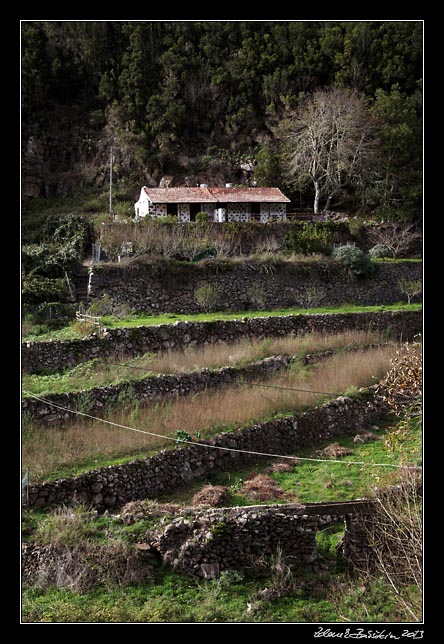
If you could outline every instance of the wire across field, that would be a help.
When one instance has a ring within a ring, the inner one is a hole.
[[[335,355],[316,365],[303,366],[298,362],[285,371],[259,383],[271,387],[253,386],[249,384],[241,384],[149,406],[144,407],[137,401],[107,412],[107,418],[126,425],[165,436],[174,436],[177,431],[185,431],[195,438],[198,433],[202,438],[243,425],[274,417],[280,414],[290,414],[328,399],[331,395],[298,391],[293,389],[302,389],[340,395],[353,387],[358,388],[376,383],[384,376],[396,351],[396,346],[387,346]],[[64,475],[79,470],[98,466],[117,459],[150,452],[167,446],[166,440],[117,428],[79,416],[77,420],[65,426],[55,426],[43,429],[28,423],[24,423],[22,444],[23,450],[23,467],[29,467],[34,481],[50,476]]]

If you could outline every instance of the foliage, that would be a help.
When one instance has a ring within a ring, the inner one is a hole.
[[[22,275],[22,302],[26,304],[37,304],[43,302],[53,302],[68,301],[70,297],[70,293],[65,279],[53,279],[30,274],[32,275]]]
[[[254,282],[248,289],[247,294],[250,300],[254,307],[260,310],[265,309],[266,304],[267,300],[265,292],[262,286],[258,282]]]
[[[304,99],[296,111],[289,111],[283,124],[283,135],[288,142],[288,166],[290,173],[295,179],[297,187],[302,188],[308,183],[312,184],[314,191],[314,213],[319,214],[321,198],[325,199],[325,209],[329,210],[332,199],[346,188],[362,193],[366,186],[374,177],[377,163],[376,124],[369,111],[364,96],[355,91],[342,88],[331,88],[316,91]]]
[[[387,258],[392,256],[392,254],[388,246],[379,243],[372,247],[369,251],[369,255],[372,259],[376,259]]]
[[[332,239],[331,234],[326,226],[304,222],[302,226],[295,224],[292,225],[288,233],[285,235],[284,242],[286,250],[292,252],[300,253],[307,255],[318,253],[330,256],[332,248]]]
[[[220,295],[219,290],[215,287],[211,285],[207,285],[195,289],[194,294],[195,299],[198,304],[208,312],[215,308],[220,299]]]
[[[334,252],[333,256],[335,260],[344,266],[350,269],[350,271],[359,277],[368,277],[374,272],[375,268],[369,257],[362,250],[350,245],[338,247]]]
[[[400,417],[405,415],[419,417],[422,409],[422,346],[420,342],[404,343],[398,350],[395,357],[392,361],[392,366],[383,382],[379,388],[379,391],[395,414]]]
[[[407,224],[404,222],[393,222],[383,226],[379,226],[371,231],[370,238],[377,244],[382,244],[390,250],[391,257],[396,258],[408,254],[412,244],[420,240],[421,236],[420,232],[415,224]]]
[[[175,436],[177,443],[180,443],[185,441],[188,442],[192,442],[193,439],[191,435],[188,431],[182,430],[178,430],[175,432]]]
[[[204,212],[200,212],[196,214],[196,222],[201,224],[205,224],[208,223],[208,213]]]
[[[378,577],[383,578],[387,586],[412,620],[420,621],[422,617],[422,566],[423,562],[422,497],[422,480],[421,473],[415,470],[406,470],[396,485],[377,491],[375,509],[370,522],[363,521],[363,528],[371,545],[371,555],[368,562],[366,572],[369,577]]]
[[[402,293],[406,295],[408,304],[410,304],[412,299],[417,295],[421,294],[422,290],[422,280],[413,280],[403,279],[398,282],[398,285]]]
[[[286,110],[297,108],[314,92],[330,87],[362,93],[370,102],[372,114],[381,125],[377,138],[382,158],[377,182],[372,182],[373,194],[366,196],[366,204],[372,208],[379,205],[403,216],[410,216],[421,207],[421,131],[422,21],[413,21],[105,21],[27,21],[22,23],[22,105],[24,142],[32,135],[51,147],[53,166],[66,173],[88,158],[96,167],[105,165],[110,143],[114,143],[117,173],[124,177],[157,176],[166,173],[197,176],[202,172],[216,175],[222,179],[243,179],[240,165],[245,158],[255,161],[259,186],[269,182],[283,187],[285,179],[281,173],[282,145],[275,134]],[[91,181],[103,175],[87,170],[78,181]],[[347,183],[338,198],[355,194],[357,188]],[[311,189],[301,195],[304,202],[311,198]]]
[[[72,272],[79,259],[90,234],[88,224],[82,217],[74,216],[61,216],[49,215],[46,219],[41,231],[41,242],[37,244],[24,245],[22,253],[22,267],[25,272],[55,278],[63,276],[65,271]]]
[[[94,316],[102,316],[115,314],[114,313],[113,301],[111,297],[108,293],[103,293],[100,298],[95,298],[89,302],[88,307],[88,314]]]

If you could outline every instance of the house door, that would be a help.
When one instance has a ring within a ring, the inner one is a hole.
[[[178,204],[176,203],[169,203],[167,207],[167,214],[173,216],[177,218],[178,216]]]
[[[201,204],[199,203],[190,203],[190,220],[191,222],[195,222],[197,213],[201,212]]]

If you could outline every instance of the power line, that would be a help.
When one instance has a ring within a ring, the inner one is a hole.
[[[258,456],[293,460],[298,461],[306,461],[332,463],[337,463],[345,465],[358,465],[378,467],[387,467],[405,469],[422,469],[422,466],[409,466],[396,464],[380,463],[366,463],[362,461],[343,461],[332,459],[322,459],[311,457],[305,457],[275,454],[266,453],[214,445],[207,444],[184,439],[177,439],[173,437],[158,434],[123,425],[82,412],[59,405],[40,397],[34,395],[28,392],[24,392],[31,397],[66,412],[85,417],[113,426],[159,438],[172,441],[211,449],[248,454]]]
[[[309,390],[297,388],[288,387],[280,386],[267,385],[258,383],[247,383],[252,386],[269,388],[285,390],[301,392],[307,393],[318,394],[322,394],[334,396],[338,396],[338,393],[322,391]]]

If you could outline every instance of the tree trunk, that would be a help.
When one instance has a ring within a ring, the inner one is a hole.
[[[318,181],[314,181],[315,192],[314,205],[314,214],[319,214],[319,209],[320,193],[320,189]]]
[[[333,195],[329,195],[326,202],[325,209],[327,211],[329,211],[331,203],[331,201],[333,197]]]

